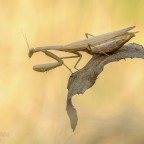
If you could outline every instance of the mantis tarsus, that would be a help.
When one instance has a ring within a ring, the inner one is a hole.
[[[48,56],[56,60],[57,62],[50,63],[46,64],[41,64],[33,66],[34,71],[43,72],[50,70],[59,66],[64,65],[71,71],[68,67],[64,64],[63,59],[71,58],[75,58],[77,57],[79,58],[74,67],[74,68],[78,69],[76,67],[80,60],[81,60],[82,56],[79,52],[79,51],[83,51],[89,53],[87,54],[95,55],[93,54],[105,55],[109,55],[107,54],[115,51],[120,48],[128,41],[133,37],[135,36],[135,32],[128,32],[131,30],[136,26],[131,26],[133,27],[130,27],[122,29],[104,34],[96,36],[91,35],[86,33],[86,37],[88,38],[78,41],[68,44],[64,45],[52,46],[47,46],[32,48],[29,49],[29,57],[31,58],[34,53],[39,52],[43,52]],[[53,50],[62,51],[75,54],[73,55],[75,56],[61,57],[61,58],[49,51],[47,50]],[[89,37],[90,36],[92,37]]]

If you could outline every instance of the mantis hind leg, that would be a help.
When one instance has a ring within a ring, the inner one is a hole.
[[[86,38],[89,38],[89,36],[94,37],[94,36],[88,33],[85,33]],[[88,47],[91,53],[93,53],[92,50],[90,43],[89,45],[88,43]]]
[[[89,36],[94,37],[94,35],[87,33],[85,33],[86,38],[89,38]]]
[[[88,47],[91,53],[93,53],[92,48],[93,46],[94,48],[96,47],[91,45],[89,44],[88,43]],[[85,33],[86,38],[89,38],[89,36],[93,37],[95,36],[88,33]],[[100,52],[107,56],[110,56],[108,54],[100,50]]]

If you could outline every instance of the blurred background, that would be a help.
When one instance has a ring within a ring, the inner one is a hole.
[[[73,103],[77,110],[79,119],[77,128],[73,134],[70,124],[65,108],[66,108],[67,86],[68,79],[71,73],[63,66],[57,68],[46,73],[39,73],[32,70],[33,65],[37,64],[53,62],[51,58],[46,57],[43,53],[37,53],[30,60],[28,57],[28,49],[22,32],[26,34],[30,47],[50,45],[61,45],[85,38],[85,33],[96,35],[135,25],[136,27],[135,31],[139,31],[136,37],[129,41],[144,45],[144,23],[143,19],[144,9],[144,0],[72,0],[0,0],[0,78],[0,143],[17,144],[70,144],[80,143],[87,144],[135,144],[139,144],[144,143],[144,135],[143,131],[144,127],[144,88],[144,61],[141,59],[132,59],[122,60],[118,62],[109,64],[105,67],[103,72],[99,76],[99,78],[94,86],[82,95],[73,97]],[[90,55],[83,53],[83,58],[78,67],[81,68],[88,62],[91,57]],[[77,59],[64,60],[65,62],[74,72],[74,65]],[[61,56],[65,56],[69,54],[55,52]]]

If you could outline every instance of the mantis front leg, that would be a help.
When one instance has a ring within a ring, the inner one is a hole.
[[[41,64],[33,66],[33,69],[36,71],[41,72],[45,72],[52,69],[62,65],[64,64],[66,66],[71,72],[72,74],[72,72],[64,63],[63,60],[54,54],[48,51],[43,51],[46,55],[56,60],[57,62],[50,63],[46,64]]]
[[[80,60],[81,60],[82,56],[79,52],[68,52],[71,53],[75,54],[75,56],[61,57],[61,58],[54,54],[46,50],[41,51],[43,52],[48,56],[56,60],[57,62],[45,64],[41,64],[33,66],[33,69],[36,71],[41,72],[45,72],[52,69],[57,67],[63,65],[72,73],[71,69],[66,65],[64,63],[62,59],[73,58],[79,57],[79,58],[76,63],[74,67],[74,68],[78,70],[76,67]]]

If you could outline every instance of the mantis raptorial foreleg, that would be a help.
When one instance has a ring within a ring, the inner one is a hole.
[[[47,56],[51,57],[57,61],[57,62],[46,64],[41,64],[33,66],[33,69],[36,71],[40,72],[44,72],[52,69],[62,65],[63,63],[63,62],[59,57],[52,53],[48,51],[43,51]]]
[[[71,74],[72,73],[71,69],[66,65],[64,63],[62,59],[70,58],[74,58],[79,57],[79,58],[74,67],[74,68],[78,70],[76,67],[80,60],[82,56],[79,52],[70,52],[68,53],[72,53],[76,55],[76,56],[61,57],[61,58],[51,52],[44,50],[46,51],[41,51],[43,52],[48,56],[56,60],[57,62],[45,64],[42,64],[36,65],[32,68],[35,70],[41,72],[47,71],[57,67],[63,65],[69,70],[70,70]]]

